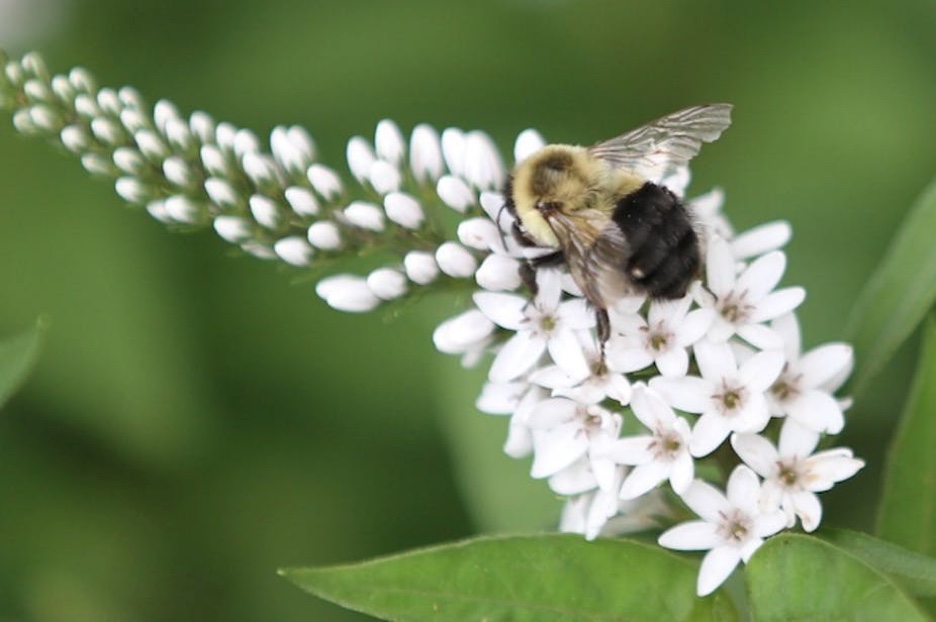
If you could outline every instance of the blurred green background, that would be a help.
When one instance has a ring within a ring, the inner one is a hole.
[[[91,181],[78,164],[40,142],[14,136],[7,117],[0,124],[0,283],[4,284],[0,332],[11,335],[46,314],[53,325],[36,373],[0,417],[0,619],[81,622],[192,620],[237,622],[364,619],[303,594],[274,574],[277,567],[345,562],[490,531],[549,529],[561,508],[544,484],[526,481],[527,465],[499,454],[507,421],[474,413],[472,405],[484,371],[467,373],[431,347],[434,323],[460,309],[458,301],[433,298],[400,315],[349,316],[329,310],[295,274],[250,258],[231,259],[229,249],[211,233],[172,235],[142,212],[125,208],[107,183]],[[899,220],[936,169],[936,4],[932,0],[839,2],[549,0],[411,1],[225,1],[0,0],[0,46],[15,54],[38,48],[56,73],[83,64],[106,86],[134,85],[152,102],[161,97],[265,134],[276,124],[297,123],[311,129],[327,161],[343,169],[344,143],[354,133],[370,136],[378,119],[392,117],[407,131],[418,122],[488,130],[508,154],[515,134],[532,125],[554,141],[590,143],[686,105],[723,100],[736,104],[734,127],[694,163],[694,192],[724,186],[727,212],[740,230],[769,219],[786,218],[795,226],[785,283],[805,285],[809,294],[800,314],[807,346],[843,337],[844,320]],[[853,408],[843,441],[870,461],[868,469],[827,496],[827,523],[871,528],[884,449],[903,400],[914,348],[910,345]],[[59,20],[28,20],[29,7],[61,16]]]

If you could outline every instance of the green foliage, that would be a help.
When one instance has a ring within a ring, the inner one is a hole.
[[[863,533],[848,530],[830,529],[822,534],[824,538],[878,570],[887,574],[901,585],[907,592],[920,597],[936,597],[936,558],[925,556]]]
[[[889,452],[885,483],[878,518],[877,533],[881,537],[915,551],[936,557],[936,432],[936,320],[936,316],[931,315],[924,325],[923,342],[912,388]],[[936,185],[931,195],[936,209]]]
[[[13,337],[7,337],[0,341],[0,406],[4,405],[15,391],[22,385],[37,360],[42,342],[42,338],[47,326],[45,320],[40,320],[34,327]]]
[[[855,373],[853,386],[858,393],[889,362],[897,349],[916,328],[936,302],[936,245],[933,240],[933,234],[936,229],[936,180],[934,180],[915,203],[891,242],[886,256],[875,270],[855,305],[847,333],[856,349],[856,355],[859,365]]]
[[[479,539],[432,548],[353,565],[314,569],[294,569],[281,572],[304,590],[342,605],[383,619],[403,622],[418,621],[510,620],[518,622],[643,620],[647,622],[724,621],[739,619],[724,591],[702,600],[695,596],[696,563],[653,546],[626,540],[600,540],[590,543],[577,536],[552,535]]]
[[[768,540],[748,563],[746,572],[752,617],[759,622],[798,620],[850,620],[876,622],[883,620],[899,620],[903,622],[925,621],[929,619],[894,581],[860,559],[830,544],[808,536],[783,534]]]

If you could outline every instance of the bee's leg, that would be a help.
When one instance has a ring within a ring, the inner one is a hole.
[[[604,362],[605,352],[605,346],[610,337],[610,321],[607,309],[601,308],[596,310],[597,328],[597,333],[600,345],[600,349],[601,361]]]
[[[536,282],[536,270],[542,267],[552,267],[561,265],[564,260],[563,254],[559,251],[527,260],[520,265],[519,272],[521,279],[534,298],[538,293],[538,286]]]

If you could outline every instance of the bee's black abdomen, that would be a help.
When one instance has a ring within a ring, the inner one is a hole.
[[[685,295],[689,285],[698,273],[701,261],[698,237],[693,228],[690,216],[685,207],[674,194],[665,187],[648,182],[636,191],[619,200],[612,216],[613,220],[621,229],[627,241],[630,253],[624,260],[624,268],[630,279],[654,298],[679,298]]]

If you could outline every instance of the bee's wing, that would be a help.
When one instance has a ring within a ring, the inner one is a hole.
[[[550,223],[558,238],[571,275],[587,300],[597,308],[608,309],[622,297],[631,292],[630,282],[624,271],[623,260],[630,255],[629,246],[619,226],[605,214],[597,210],[583,210],[570,215],[555,214]]]
[[[672,171],[686,165],[698,152],[702,143],[715,141],[730,124],[732,105],[723,103],[696,106],[670,114],[622,135],[597,144],[588,149],[591,154],[609,163],[616,168],[634,172],[648,180],[657,182]]]

